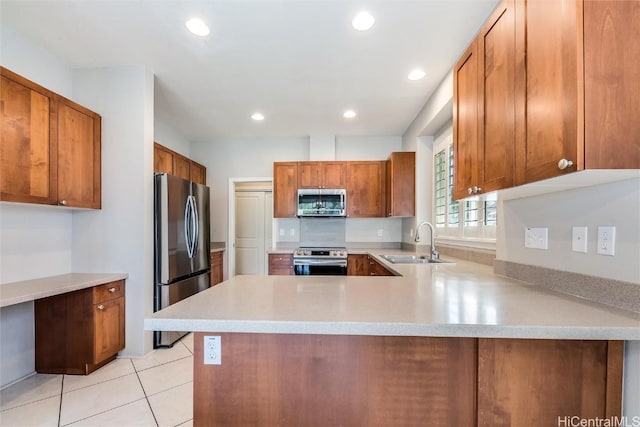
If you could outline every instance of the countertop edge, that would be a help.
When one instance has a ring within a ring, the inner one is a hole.
[[[119,280],[123,280],[128,278],[128,273],[69,273],[67,274],[44,277],[35,279],[13,282],[0,285],[0,308],[32,301],[43,298],[88,288]]]
[[[472,338],[499,338],[546,339],[605,340],[640,340],[640,329],[633,327],[604,326],[600,327],[557,326],[505,325],[471,325],[459,324],[449,325],[359,322],[336,322],[252,321],[194,319],[161,319],[145,318],[144,323],[145,330],[187,330],[193,332],[285,334],[338,335],[401,336],[465,337]]]

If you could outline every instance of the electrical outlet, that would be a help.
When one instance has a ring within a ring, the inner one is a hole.
[[[384,230],[382,229],[378,229],[377,232],[377,236],[379,237],[383,237]]]
[[[588,227],[572,227],[572,251],[586,253],[587,251],[587,239]]]
[[[279,231],[279,235],[280,237],[284,237],[285,233],[285,230],[282,228],[280,228]]]
[[[295,237],[295,228],[290,228],[290,237]]]
[[[598,226],[597,251],[598,254],[602,255],[615,256],[615,228],[617,227],[611,226]]]
[[[525,230],[525,247],[528,248],[542,249],[547,250],[548,248],[548,228],[544,227],[527,227]]]
[[[204,336],[204,364],[215,365],[221,365],[221,336]]]

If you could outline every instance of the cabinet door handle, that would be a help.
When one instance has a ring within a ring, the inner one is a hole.
[[[59,201],[59,204],[63,206],[66,206],[67,205],[67,201],[66,200],[63,200]]]
[[[105,308],[106,307],[102,304],[101,304],[97,306],[98,310],[103,311]]]
[[[573,166],[573,162],[569,160],[565,159],[561,159],[558,163],[558,168],[561,170],[563,170],[569,167]]]
[[[476,194],[482,191],[483,190],[479,187],[475,186],[473,188],[473,193]]]
[[[469,195],[473,194],[473,188],[469,187],[468,190],[467,189]]]
[[[114,293],[116,292],[116,288],[114,287],[110,288],[108,290],[109,293]]]

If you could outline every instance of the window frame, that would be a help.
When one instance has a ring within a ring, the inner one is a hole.
[[[449,133],[434,142],[432,160],[433,184],[432,211],[437,242],[455,246],[460,246],[487,249],[495,249],[497,218],[497,203],[495,194],[486,196],[486,200],[477,197],[456,201],[452,201],[454,167],[453,160],[453,135]],[[469,218],[475,214],[475,221],[465,226],[465,218]],[[442,165],[442,155],[446,160],[446,168],[443,174]],[[446,203],[442,212],[443,186],[445,192],[444,199]],[[440,165],[436,165],[436,161],[440,161]],[[457,224],[453,219],[457,217]],[[442,221],[443,214],[445,223]]]

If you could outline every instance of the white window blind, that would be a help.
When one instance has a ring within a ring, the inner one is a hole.
[[[458,201],[453,200],[454,167],[455,163],[452,140],[450,136],[434,146],[433,168],[434,174],[434,219],[437,230],[437,238],[442,239],[449,239],[465,241],[495,242],[495,229],[497,222],[497,201],[470,200]]]

